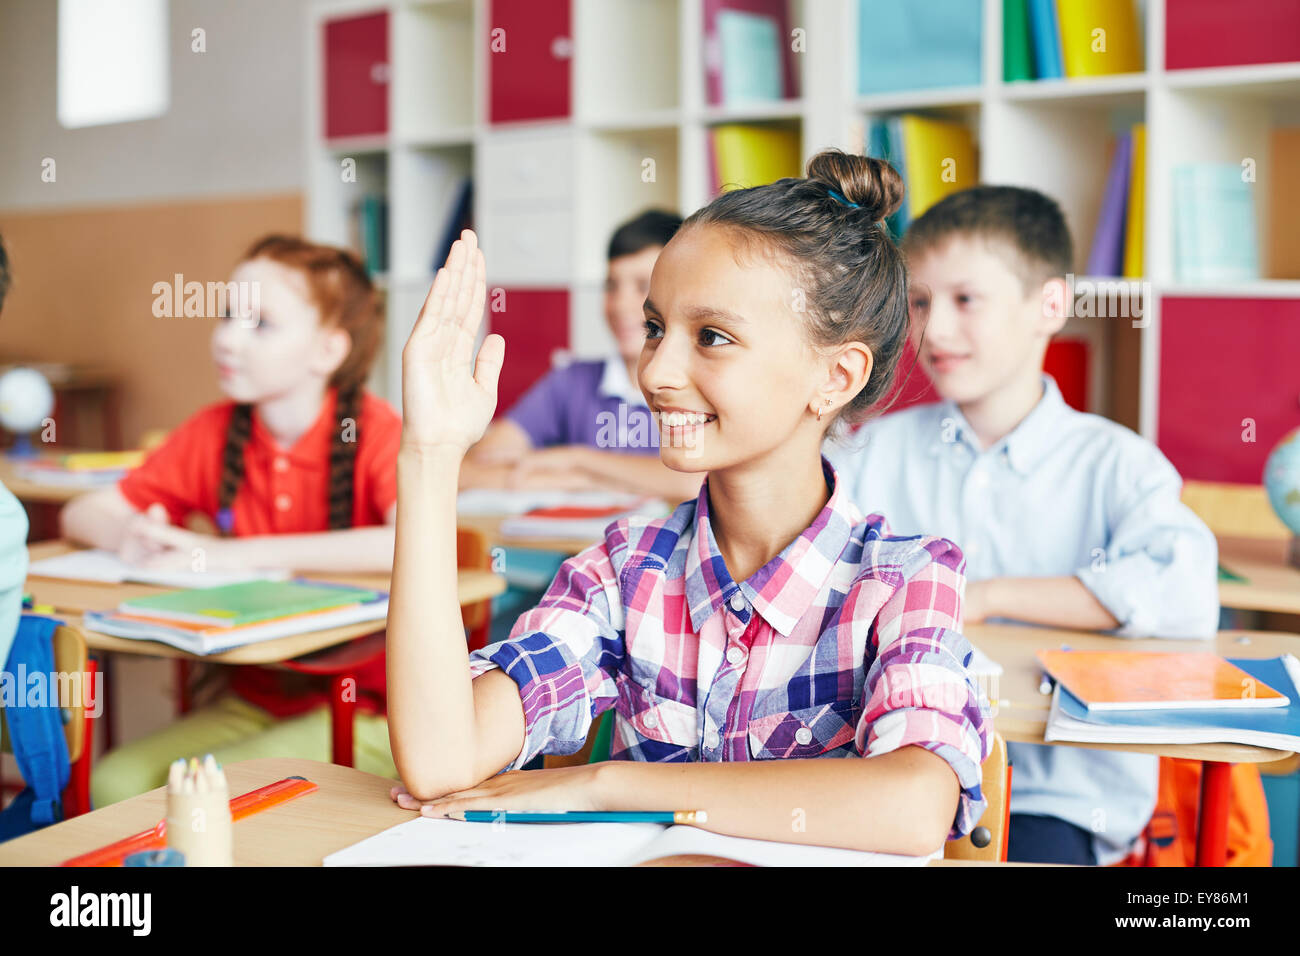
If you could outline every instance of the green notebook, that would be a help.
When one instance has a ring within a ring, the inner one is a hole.
[[[295,581],[253,581],[210,588],[181,590],[123,601],[118,609],[123,613],[217,626],[234,627],[370,601],[379,596],[376,591],[342,585]]]

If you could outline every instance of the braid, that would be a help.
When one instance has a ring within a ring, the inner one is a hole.
[[[352,527],[354,472],[356,449],[360,436],[358,432],[359,409],[362,389],[359,385],[340,386],[335,403],[337,422],[330,453],[330,467],[327,489],[327,500],[330,530],[346,529]],[[345,426],[348,432],[345,441]]]
[[[233,534],[233,501],[243,480],[244,464],[244,448],[251,433],[252,417],[252,406],[248,404],[237,404],[234,409],[228,427],[222,461],[222,471],[219,488],[217,523],[220,532],[224,537]]]

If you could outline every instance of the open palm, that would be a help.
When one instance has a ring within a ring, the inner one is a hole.
[[[482,318],[486,295],[485,262],[474,231],[466,229],[453,245],[444,266],[438,272],[403,352],[403,444],[426,449],[452,449],[462,453],[481,438],[496,409],[498,379],[504,358],[505,340],[498,334],[487,335],[475,361],[474,348]]]

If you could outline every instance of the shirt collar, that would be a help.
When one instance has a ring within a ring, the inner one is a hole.
[[[307,431],[300,436],[289,449],[282,448],[276,441],[257,413],[253,413],[249,441],[266,449],[269,454],[287,456],[294,465],[309,467],[320,467],[323,463],[328,464],[331,441],[337,425],[335,418],[336,388],[330,387],[326,391],[317,417]]]
[[[685,571],[685,589],[693,630],[698,634],[713,613],[723,609],[738,592],[746,600],[744,610],[735,613],[748,626],[752,608],[782,636],[789,637],[796,623],[814,602],[849,542],[854,525],[862,520],[830,463],[822,456],[822,469],[832,495],[809,527],[776,556],[745,581],[734,583],[716,542],[709,518],[708,479],[703,483],[696,504],[694,536],[687,555]]]
[[[1022,475],[1027,475],[1052,446],[1058,433],[1062,416],[1068,409],[1054,380],[1050,375],[1042,374],[1043,394],[1025,418],[1006,436],[987,451],[995,453],[1004,453],[1013,470]],[[971,427],[955,402],[948,400],[939,405],[939,431],[930,445],[930,453],[936,455],[953,442],[963,442],[976,454],[980,453],[979,443]]]
[[[602,376],[597,390],[601,395],[618,399],[629,405],[645,406],[645,399],[639,388],[633,384],[628,374],[626,365],[618,355],[605,359]]]

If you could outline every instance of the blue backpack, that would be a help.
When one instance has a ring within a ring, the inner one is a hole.
[[[24,701],[14,701],[14,706],[5,706],[3,711],[13,752],[26,787],[0,815],[0,841],[7,840],[62,820],[62,794],[70,775],[70,763],[64,729],[64,718],[55,685],[47,688],[46,707],[23,706]],[[22,664],[26,674],[42,674],[47,682],[55,672],[52,637],[55,630],[62,622],[52,618],[23,614],[5,668],[16,696],[24,695],[28,688],[17,686],[16,676]]]

